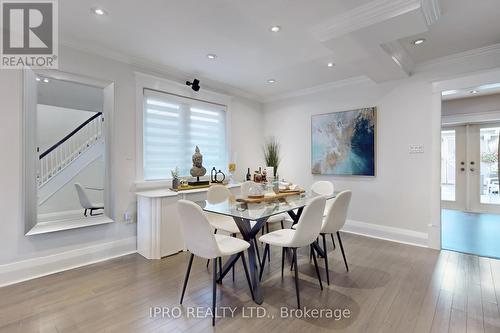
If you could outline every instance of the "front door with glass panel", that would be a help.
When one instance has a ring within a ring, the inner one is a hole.
[[[498,170],[498,142],[500,130],[500,123],[490,123],[492,124],[467,125],[443,128],[441,139],[441,190],[442,208],[476,212],[500,213],[500,202]]]
[[[500,128],[500,123],[491,123],[493,124],[469,125],[468,144],[467,148],[469,160],[470,186],[471,190],[470,207],[471,211],[496,213],[500,213],[500,200],[499,189],[498,166],[498,147]]]

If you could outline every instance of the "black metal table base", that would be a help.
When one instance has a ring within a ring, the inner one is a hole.
[[[260,287],[259,278],[259,263],[256,252],[254,239],[256,235],[261,229],[267,220],[267,218],[261,219],[256,221],[255,225],[251,228],[250,220],[241,218],[233,217],[236,223],[244,240],[248,241],[250,245],[248,249],[248,261],[250,272],[250,276],[254,297],[255,304],[262,304],[263,298]],[[232,268],[238,259],[239,255],[232,255],[226,262],[218,275],[217,282],[221,284],[223,279]]]

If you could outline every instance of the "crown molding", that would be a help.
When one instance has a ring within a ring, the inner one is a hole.
[[[359,84],[374,83],[369,77],[362,75],[332,82],[294,91],[282,94],[272,96],[268,97],[263,100],[264,103],[269,103],[287,99],[309,95],[329,90],[343,87],[353,85]]]
[[[423,12],[428,26],[429,26],[435,23],[439,20],[441,16],[441,12],[439,2],[439,0],[421,0],[421,8]]]
[[[437,66],[443,65],[443,64],[459,62],[472,58],[478,57],[480,56],[500,54],[500,43],[497,43],[483,47],[462,52],[438,58],[427,61],[416,65],[415,72],[422,72],[430,70]]]
[[[355,8],[342,14],[336,16],[328,20],[313,27],[310,32],[320,41],[323,42],[358,30],[390,19],[421,8],[422,4],[420,0],[375,0],[363,5]],[[432,0],[428,0],[427,2],[435,2]]]
[[[399,67],[405,72],[407,76],[411,76],[415,68],[415,64],[413,60],[409,54],[400,42],[398,40],[387,43],[381,45],[382,49],[386,52]]]
[[[174,81],[184,82],[188,79],[192,78],[194,74],[185,72],[166,65],[152,62],[144,58],[131,56],[126,55],[103,47],[99,47],[95,45],[87,45],[83,43],[70,42],[64,41],[61,45],[68,48],[122,63],[134,67],[133,72],[150,73],[162,76],[169,80]],[[227,95],[235,96],[259,102],[262,100],[262,96],[257,95],[240,89],[202,76],[196,75],[202,82],[206,82],[206,88],[215,92]]]

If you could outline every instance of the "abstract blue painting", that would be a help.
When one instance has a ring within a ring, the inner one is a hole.
[[[312,148],[311,155],[312,159],[311,164],[312,174],[342,175],[375,176],[375,150],[376,108],[372,107],[348,111],[317,115],[313,115],[311,119]]]

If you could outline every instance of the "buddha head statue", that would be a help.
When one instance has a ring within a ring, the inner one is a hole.
[[[206,169],[202,166],[203,161],[203,157],[198,146],[196,146],[195,151],[195,152],[192,157],[193,166],[190,171],[191,175],[194,177],[200,177],[205,175],[206,173]]]
[[[202,167],[203,157],[198,146],[196,146],[195,151],[195,152],[192,157],[193,166],[200,168]]]

